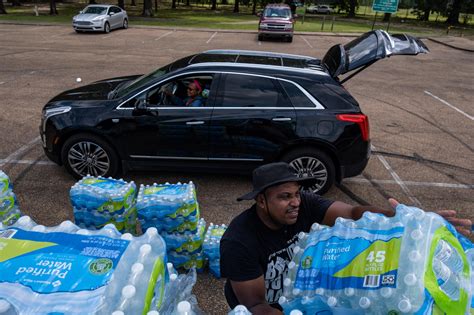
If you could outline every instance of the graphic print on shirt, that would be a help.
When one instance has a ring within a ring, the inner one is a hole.
[[[283,293],[283,281],[287,274],[288,270],[288,264],[291,260],[293,256],[293,249],[298,239],[297,234],[292,239],[287,242],[288,246],[280,250],[269,255],[267,266],[267,270],[265,275],[266,297],[267,302],[271,304],[273,303],[277,303],[279,298]]]

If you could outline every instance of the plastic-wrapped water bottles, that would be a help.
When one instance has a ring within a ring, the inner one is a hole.
[[[66,315],[85,314],[111,314],[116,311],[126,314],[137,314],[146,313],[151,307],[151,301],[154,295],[156,300],[162,300],[158,297],[164,294],[166,262],[165,244],[155,229],[150,229],[141,237],[134,237],[128,233],[121,235],[113,224],[108,224],[102,229],[94,231],[81,229],[70,221],[66,221],[55,227],[46,227],[35,223],[32,219],[24,215],[11,227],[0,226],[0,301],[5,300],[15,312],[22,314],[50,314],[54,313]]]
[[[227,227],[225,224],[219,225],[215,225],[211,222],[206,233],[203,246],[204,253],[209,262],[209,267],[211,272],[215,277],[220,278],[220,241]]]
[[[0,222],[4,225],[10,225],[14,223],[21,215],[16,196],[13,191],[13,186],[8,176],[4,172],[0,170]]]
[[[174,184],[164,183],[166,184],[141,185],[139,191],[137,201],[137,210],[140,221],[150,221],[155,218],[160,219],[167,217],[174,219],[179,216],[184,217],[195,216],[198,208],[197,203],[195,189],[193,182],[181,184],[181,183]]]
[[[204,219],[200,219],[198,225],[196,232],[174,233],[170,233],[164,232],[160,233],[165,241],[166,245],[168,251],[172,251],[178,254],[186,254],[190,255],[195,254],[201,251],[202,249],[203,242],[206,229],[206,223]]]
[[[357,221],[337,219],[334,227],[330,228],[314,224],[309,234],[300,233],[299,240],[293,251],[293,260],[288,266],[287,276],[284,280],[284,296],[279,300],[286,313],[293,309],[306,310],[310,309],[329,310],[333,313],[344,314],[386,314],[393,311],[402,314],[427,314],[436,309],[449,314],[462,314],[470,312],[473,287],[472,257],[467,257],[465,252],[473,246],[469,241],[459,242],[457,233],[451,225],[435,213],[427,212],[417,208],[398,205],[394,217],[388,218],[378,214],[364,213],[363,218]]]
[[[192,289],[197,279],[196,270],[192,269],[187,273],[183,274],[171,273],[169,277],[169,281],[166,285],[162,304],[155,309],[161,314],[174,314],[178,310],[188,309],[188,305],[184,306],[177,306],[183,301],[187,301],[190,305],[192,313],[201,314],[201,312],[197,304],[196,297],[192,293]]]
[[[86,176],[71,187],[70,195],[75,221],[79,226],[91,229],[99,229],[107,224],[112,223],[122,232],[136,232],[136,223],[137,217],[135,205],[136,186],[133,181],[129,183],[121,179]]]

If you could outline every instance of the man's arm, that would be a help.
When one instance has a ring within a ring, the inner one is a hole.
[[[256,315],[263,314],[276,314],[280,315],[284,313],[269,305],[266,300],[265,295],[266,290],[263,275],[255,279],[246,281],[230,281],[233,290],[240,304],[241,304],[247,307],[251,313]]]
[[[350,219],[357,220],[361,218],[364,212],[369,211],[375,213],[380,213],[390,217],[396,214],[394,210],[381,209],[380,207],[370,206],[354,206],[338,201],[334,201],[331,205],[327,210],[323,219],[322,224],[330,226],[334,225],[337,218],[340,217]]]

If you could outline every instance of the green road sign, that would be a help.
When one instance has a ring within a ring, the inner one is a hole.
[[[372,8],[373,12],[374,11],[389,13],[396,13],[398,8],[398,0],[374,0]]]

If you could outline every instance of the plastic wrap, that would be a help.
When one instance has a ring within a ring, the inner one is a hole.
[[[308,310],[323,310],[330,309],[332,313],[349,314],[386,314],[390,312],[396,312],[400,314],[429,314],[441,311],[450,314],[464,314],[470,312],[472,295],[472,258],[469,254],[473,244],[464,238],[462,245],[454,228],[439,215],[416,208],[398,204],[395,216],[391,218],[368,212],[364,213],[363,218],[357,221],[337,219],[334,227],[330,228],[314,224],[309,234],[300,233],[299,240],[293,251],[293,261],[289,263],[287,276],[284,280],[284,295],[279,301],[287,315],[291,309]]]

